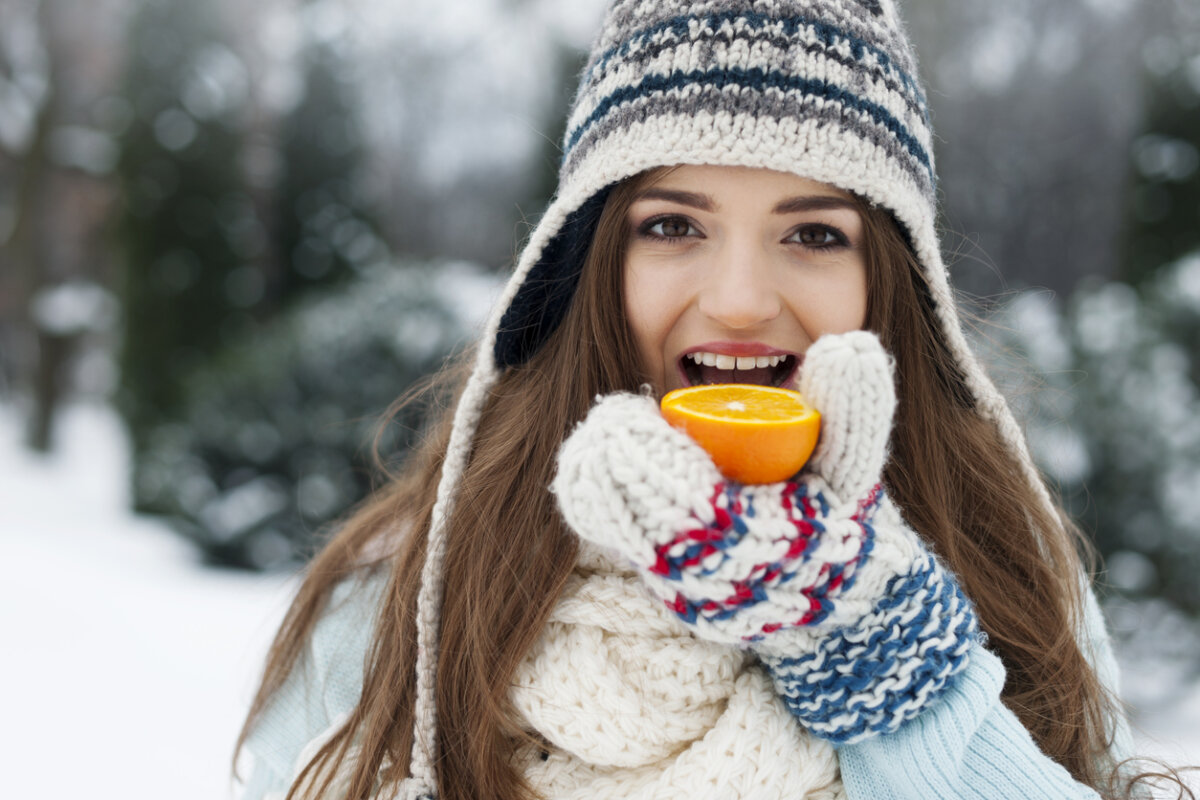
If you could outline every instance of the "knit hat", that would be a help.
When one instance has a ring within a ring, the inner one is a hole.
[[[1027,454],[1024,440],[1004,400],[984,374],[962,334],[935,230],[936,186],[928,108],[917,78],[915,59],[894,0],[614,0],[589,58],[568,120],[557,194],[533,233],[484,332],[473,373],[460,400],[433,513],[418,609],[419,641],[412,776],[403,789],[405,797],[433,796],[436,718],[434,692],[445,526],[488,392],[502,370],[527,361],[562,321],[576,288],[585,255],[610,187],[653,167],[689,164],[758,167],[787,172],[848,190],[891,212],[901,225],[917,257],[947,345],[956,358],[981,415],[995,422],[1048,509],[1054,507]]]
[[[837,185],[891,210],[941,273],[934,230],[935,182],[928,115],[924,96],[916,81],[913,57],[892,2],[748,0],[744,1],[630,0],[613,4],[586,68],[567,125],[558,194],[532,238],[514,278],[521,285],[501,321],[494,351],[498,366],[523,362],[562,320],[575,287],[585,250],[603,205],[606,188],[650,168],[680,164],[712,164],[770,168]]]

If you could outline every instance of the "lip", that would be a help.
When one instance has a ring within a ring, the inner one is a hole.
[[[739,356],[792,356],[799,359],[802,354],[792,351],[773,347],[760,342],[745,342],[715,341],[692,346],[681,352],[677,361],[694,352],[711,352],[718,355]]]

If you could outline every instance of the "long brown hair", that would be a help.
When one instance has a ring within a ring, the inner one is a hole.
[[[575,562],[577,543],[560,518],[549,490],[557,448],[598,394],[635,389],[642,382],[635,344],[621,307],[626,211],[643,186],[663,172],[655,169],[612,189],[588,252],[575,297],[564,321],[527,363],[506,370],[490,393],[448,527],[437,692],[437,794],[443,800],[532,797],[511,757],[517,747],[534,741],[515,722],[508,696],[514,672],[538,636]],[[920,268],[902,232],[889,213],[863,204],[869,297],[866,322],[897,360],[899,403],[885,483],[909,522],[950,566],[975,604],[990,643],[1008,668],[1003,697],[1045,753],[1106,796],[1115,793],[1101,767],[1109,742],[1106,720],[1115,718],[1113,706],[1077,643],[1082,614],[1080,538],[1055,510],[1044,508],[994,424],[980,416],[941,334]],[[429,522],[451,423],[447,412],[397,478],[353,515],[313,562],[269,652],[263,678],[239,738],[238,749],[295,665],[336,584],[356,575],[383,570],[390,574],[365,664],[363,693],[357,707],[296,778],[287,799],[321,797],[335,782],[347,800],[364,800],[381,786],[406,777],[412,742],[416,647],[416,602]],[[462,388],[470,357],[445,374],[445,383]]]

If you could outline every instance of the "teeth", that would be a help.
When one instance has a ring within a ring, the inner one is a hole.
[[[724,370],[746,370],[758,368],[775,367],[786,360],[789,356],[761,356],[737,357],[707,352],[694,352],[685,356],[696,364],[713,367]]]

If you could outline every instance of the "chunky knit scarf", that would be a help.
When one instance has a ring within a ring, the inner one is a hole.
[[[765,671],[744,651],[704,641],[693,636],[663,604],[651,596],[635,572],[620,567],[603,551],[585,542],[576,568],[541,637],[518,670],[512,699],[527,728],[545,741],[542,747],[523,750],[517,756],[531,785],[545,796],[560,799],[599,800],[735,798],[832,800],[844,797],[833,747],[803,731],[776,694]]]

